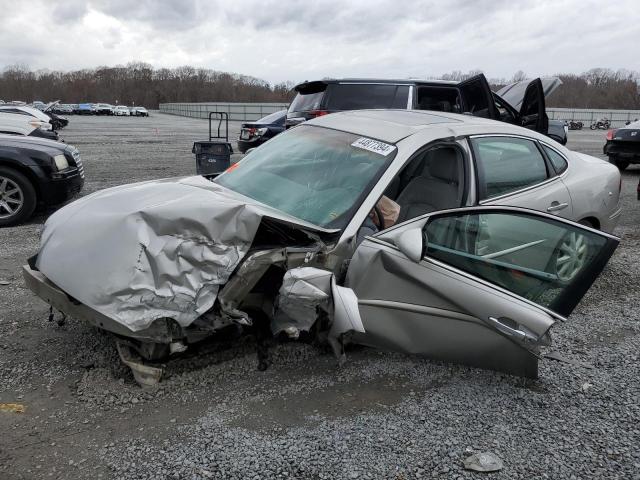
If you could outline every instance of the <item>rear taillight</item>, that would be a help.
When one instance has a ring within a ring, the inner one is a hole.
[[[615,136],[616,129],[609,129],[606,135],[606,140],[613,140],[614,134]]]
[[[308,112],[311,117],[313,118],[323,116],[328,114],[329,112],[325,110],[312,110]]]

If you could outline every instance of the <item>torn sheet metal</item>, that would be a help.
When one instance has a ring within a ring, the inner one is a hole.
[[[332,272],[312,267],[299,267],[286,271],[276,304],[276,310],[272,322],[272,330],[274,334],[284,331],[291,336],[296,336],[301,331],[308,331],[318,318],[318,309],[324,310],[328,314],[331,325],[328,336],[328,340],[340,362],[344,362],[344,351],[342,339],[343,334],[353,331],[364,333],[364,329],[358,307],[358,300],[354,292],[349,288],[338,286]]]
[[[329,313],[330,306],[331,284],[333,276],[332,272],[312,267],[300,267],[289,270],[285,273],[276,304],[276,309],[272,322],[272,331],[275,335],[284,330],[290,335],[296,337],[298,331],[308,331],[316,322],[318,307]]]
[[[184,328],[213,306],[221,285],[225,284],[250,247],[262,218],[266,216],[311,229],[323,230],[239,195],[201,177],[154,181],[122,186],[101,191],[78,200],[54,213],[45,224],[36,266],[50,280],[75,299],[135,331],[143,330],[158,318],[173,318]]]

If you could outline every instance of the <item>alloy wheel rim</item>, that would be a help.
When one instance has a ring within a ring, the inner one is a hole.
[[[24,195],[22,190],[16,182],[7,177],[0,176],[0,219],[4,219],[9,218],[17,214],[24,204]]]
[[[570,281],[583,269],[587,258],[588,248],[585,236],[574,232],[567,235],[560,245],[556,260],[556,272],[559,279],[563,281]]]

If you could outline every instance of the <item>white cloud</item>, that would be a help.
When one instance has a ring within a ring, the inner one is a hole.
[[[620,0],[614,4],[604,4],[598,0],[493,1],[469,0],[399,2],[390,0],[260,1],[151,0],[31,1],[0,0],[5,13],[0,38],[0,67],[20,62],[31,67],[65,70],[119,64],[140,60],[158,67],[171,67],[187,64],[255,76],[273,82],[288,80],[296,81],[331,76],[425,77],[456,70],[482,69],[489,77],[509,77],[518,69],[535,76],[569,71],[578,73],[594,67],[640,69],[640,57],[634,50],[639,41],[640,10],[636,0]]]

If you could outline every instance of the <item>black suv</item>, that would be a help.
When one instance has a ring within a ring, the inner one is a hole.
[[[294,88],[297,93],[287,112],[286,127],[290,127],[315,117],[339,111],[365,109],[413,109],[465,113],[523,126],[547,135],[561,143],[566,144],[566,130],[562,121],[549,121],[545,109],[545,97],[562,83],[556,78],[527,80],[506,86],[496,93],[492,92],[485,76],[481,74],[460,82],[432,80],[427,81],[413,80],[343,79],[332,79],[300,83]]]
[[[78,150],[74,147],[63,143],[39,138],[8,135],[0,135],[0,227],[15,225],[27,220],[37,207],[46,207],[62,204],[81,191],[84,183],[84,171]]]

